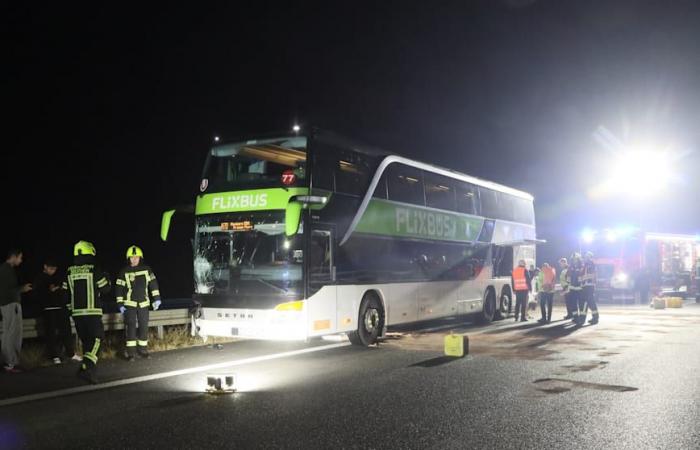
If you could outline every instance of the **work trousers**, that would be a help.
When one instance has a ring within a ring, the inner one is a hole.
[[[77,332],[82,344],[83,352],[83,363],[81,367],[84,370],[90,370],[94,371],[98,361],[101,348],[101,344],[104,339],[104,330],[101,315],[87,315],[83,316],[73,316],[73,320],[75,324]]]
[[[581,292],[581,296],[579,302],[579,314],[583,315],[582,322],[585,321],[586,316],[587,312],[587,308],[591,309],[592,315],[594,320],[598,319],[599,315],[595,298],[595,286],[584,286]]]
[[[553,301],[554,293],[552,292],[539,292],[540,300],[540,304],[542,319],[547,321],[551,321],[551,317],[553,305]]]
[[[127,307],[124,314],[124,318],[126,329],[126,342],[127,352],[133,355],[138,347],[139,352],[147,350],[148,340],[149,309],[147,308]]]
[[[52,308],[43,310],[44,334],[48,353],[50,358],[60,358],[62,355],[62,350],[65,349],[65,355],[71,357],[74,353],[74,344],[71,327],[69,313],[65,308]]]
[[[567,297],[572,309],[573,321],[578,322],[580,300],[582,297],[582,291],[579,289],[571,289],[567,295]]]
[[[575,304],[575,300],[573,300],[573,297],[570,292],[566,292],[564,295],[565,304],[567,312],[567,316],[569,317],[573,317],[574,313],[574,312],[577,308],[577,305]]]
[[[19,302],[14,302],[6,305],[0,306],[0,311],[2,315],[2,328],[3,330],[1,347],[4,364],[8,366],[15,366],[19,364],[20,360],[20,355],[22,344],[22,333],[23,327],[22,308]]]
[[[526,310],[527,310],[528,298],[529,291],[525,290],[526,291],[515,291],[516,298],[515,315],[515,320],[518,320],[519,315],[522,320],[526,319],[527,315]]]

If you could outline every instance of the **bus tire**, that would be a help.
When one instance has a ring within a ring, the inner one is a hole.
[[[366,347],[376,343],[379,336],[382,330],[384,321],[384,313],[380,302],[376,295],[367,293],[363,298],[359,309],[357,330],[348,333],[348,338],[352,344]]]
[[[495,317],[496,320],[501,320],[507,318],[508,312],[512,307],[512,295],[509,288],[505,287],[502,291]]]
[[[477,317],[477,322],[480,324],[489,324],[495,319],[497,307],[496,302],[496,296],[495,292],[493,288],[489,287],[486,291],[484,295],[484,302],[482,310]]]

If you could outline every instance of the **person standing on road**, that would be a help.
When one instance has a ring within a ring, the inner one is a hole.
[[[527,269],[525,260],[520,260],[517,267],[512,271],[511,284],[516,297],[515,317],[515,321],[518,321],[519,315],[521,322],[527,321],[527,307],[529,294],[532,288],[530,273]]]
[[[161,303],[160,293],[157,280],[151,268],[143,262],[143,252],[138,246],[132,245],[127,250],[126,255],[129,265],[121,270],[116,281],[116,296],[120,311],[123,315],[126,329],[126,360],[134,361],[136,354],[144,358],[148,358],[149,354],[147,349],[148,341],[149,306],[152,306],[154,311],[158,309]]]
[[[42,312],[45,339],[48,355],[52,360],[54,364],[61,364],[64,349],[65,356],[71,358],[75,361],[80,361],[79,357],[74,354],[74,343],[71,329],[70,314],[66,307],[64,294],[61,289],[61,279],[57,271],[57,263],[52,259],[47,259],[43,266],[43,271],[33,281],[33,295]]]
[[[547,323],[551,322],[551,317],[553,305],[554,289],[556,277],[556,270],[547,263],[544,263],[538,275],[538,282],[540,289],[539,296],[542,318],[538,321],[541,323]]]
[[[83,347],[83,361],[76,376],[94,385],[98,382],[96,370],[101,344],[104,338],[104,329],[102,319],[102,298],[110,291],[110,283],[108,277],[96,264],[96,249],[92,243],[85,241],[80,241],[74,245],[74,264],[68,268],[66,280],[63,284],[63,288],[67,296],[67,306],[70,311]]]
[[[562,257],[559,261],[560,266],[561,270],[559,277],[560,287],[561,285],[562,294],[564,297],[567,314],[564,318],[564,320],[569,320],[573,318],[573,311],[578,308],[572,304],[571,297],[569,289],[569,277],[568,270],[569,272],[568,262],[566,258]]]
[[[572,256],[572,263],[567,272],[569,288],[569,293],[571,300],[572,307],[574,308],[573,313],[572,322],[579,326],[584,323],[578,318],[585,313],[584,309],[584,304],[582,300],[582,287],[581,280],[583,269],[580,253],[574,253]]]
[[[0,312],[2,316],[2,325],[3,329],[1,350],[4,362],[4,371],[8,373],[16,373],[21,372],[18,368],[22,343],[22,336],[23,322],[21,302],[21,294],[26,293],[32,290],[32,284],[19,285],[15,270],[23,261],[23,252],[17,248],[8,252],[6,262],[0,265]]]
[[[582,283],[582,295],[583,309],[579,306],[579,314],[582,310],[583,317],[579,319],[582,325],[585,321],[588,307],[590,308],[592,313],[592,318],[588,323],[594,325],[599,322],[599,314],[595,297],[596,275],[596,267],[593,258],[593,253],[589,251],[590,252],[586,252],[585,259],[583,266],[581,281]]]

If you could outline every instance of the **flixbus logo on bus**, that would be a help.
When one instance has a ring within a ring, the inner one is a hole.
[[[267,201],[268,193],[261,193],[263,194],[245,195],[233,195],[214,197],[212,200],[212,211],[222,210],[244,209],[253,208],[265,208],[267,205]]]
[[[456,221],[450,216],[445,214],[435,213],[430,211],[410,210],[406,208],[395,208],[395,221],[397,234],[417,235],[436,238],[449,239],[454,240],[457,236]],[[470,234],[468,228],[466,234]]]
[[[308,188],[291,188],[287,189],[277,188],[272,189],[252,190],[245,191],[213,193],[204,195],[197,198],[196,209],[196,214],[204,214],[243,211],[270,210],[285,209],[289,201],[290,197],[297,195],[304,195],[308,193]]]

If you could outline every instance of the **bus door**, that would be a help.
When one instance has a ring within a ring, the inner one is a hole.
[[[310,334],[322,334],[335,331],[337,327],[336,316],[336,299],[337,295],[336,278],[336,255],[335,244],[336,234],[334,225],[315,224],[310,233],[310,239],[308,247],[308,274],[309,296],[307,303]]]

